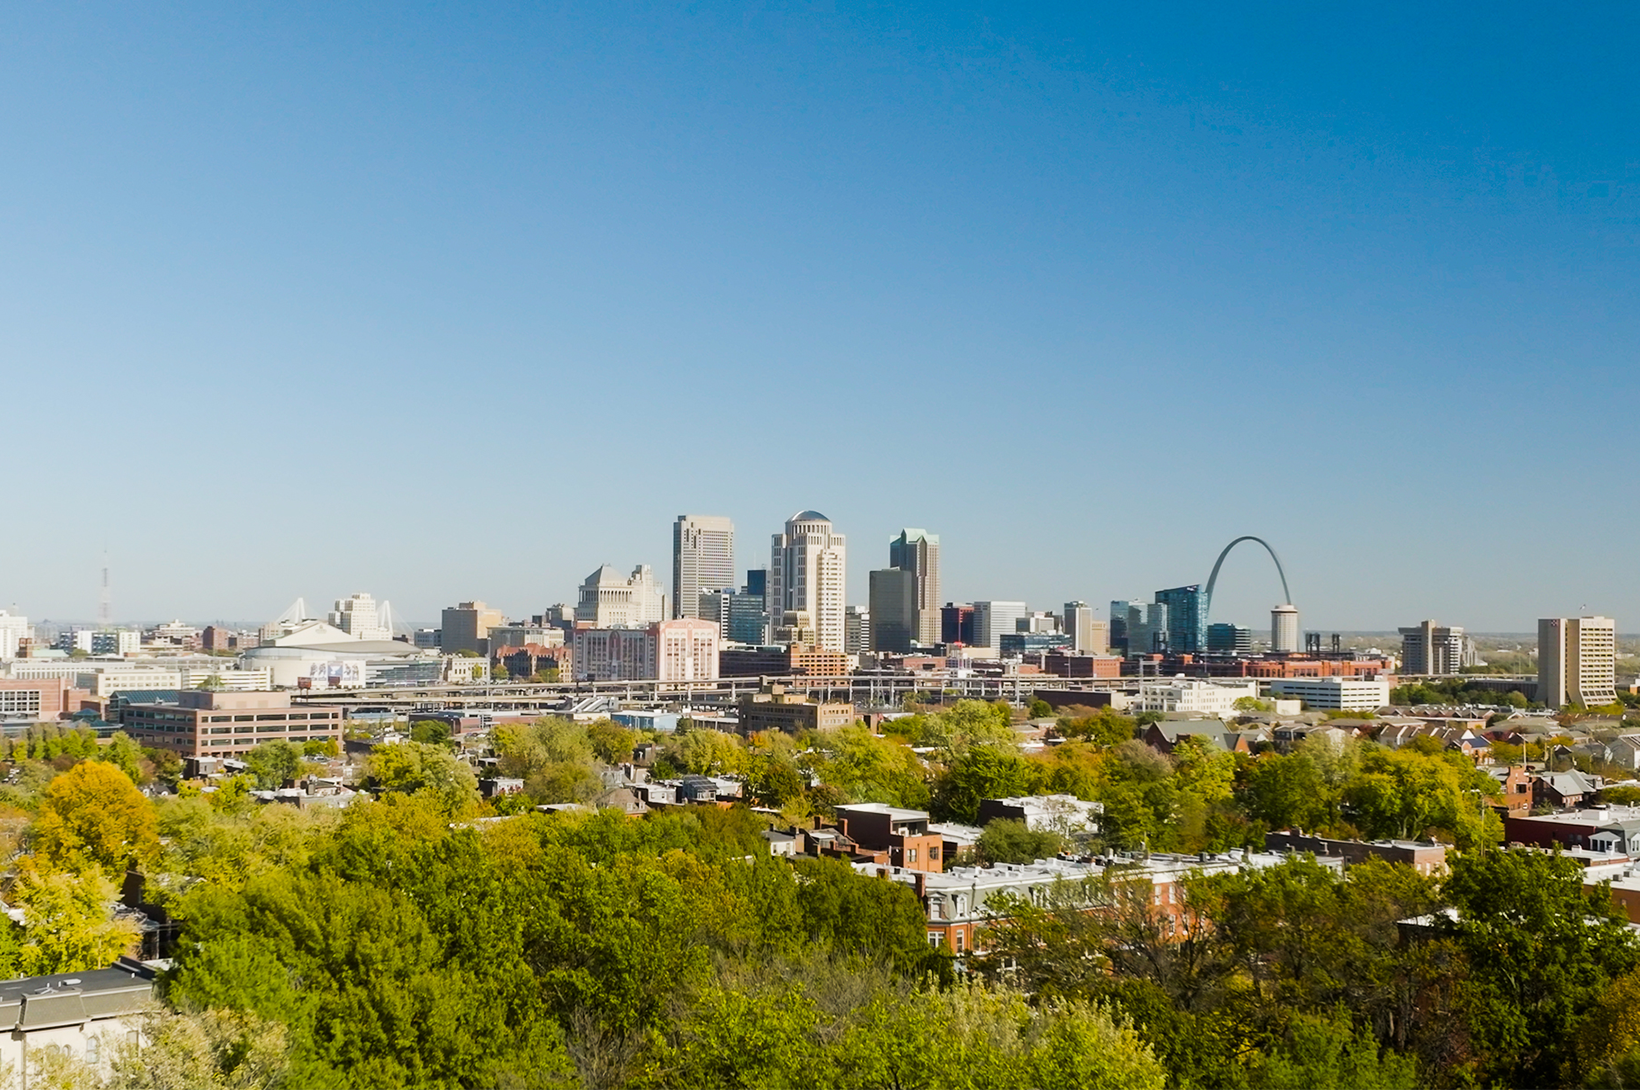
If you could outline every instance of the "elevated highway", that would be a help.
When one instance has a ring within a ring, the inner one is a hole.
[[[654,681],[536,684],[447,685],[317,690],[292,694],[295,703],[318,705],[370,705],[398,710],[451,711],[466,709],[545,714],[587,697],[606,696],[625,704],[729,708],[767,682],[783,685],[787,690],[824,701],[850,702],[866,711],[898,708],[909,694],[940,694],[949,699],[1007,700],[1016,703],[1028,702],[1035,688],[1097,692],[1136,688],[1138,678],[1098,679],[1068,679],[1050,675],[942,677],[903,675],[852,674],[836,676],[737,677],[697,683],[663,683]]]

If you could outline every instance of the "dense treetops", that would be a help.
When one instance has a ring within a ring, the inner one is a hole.
[[[12,775],[0,789],[0,839],[10,859],[4,889],[23,924],[0,923],[0,968],[12,974],[93,968],[132,948],[135,927],[111,908],[131,866],[183,931],[142,1056],[115,1055],[111,1086],[1204,1086],[1621,1085],[1640,1077],[1640,949],[1608,899],[1585,896],[1580,868],[1551,854],[1498,851],[1499,825],[1485,804],[1495,784],[1459,754],[1310,739],[1288,754],[1237,755],[1189,738],[1167,756],[1136,740],[1137,722],[1106,710],[1062,719],[1063,744],[1026,755],[1007,708],[970,702],[904,716],[876,735],[859,726],[817,735],[740,738],[701,728],[661,737],[552,719],[498,728],[485,755],[525,790],[510,799],[480,800],[473,768],[446,730],[416,724],[407,741],[378,747],[360,771],[367,794],[340,811],[259,804],[251,792],[314,772],[323,753],[259,746],[243,776],[152,798],[138,787],[176,773],[167,755],[70,731],[37,732],[13,745]],[[743,776],[750,803],[780,811],[777,823],[808,820],[848,801],[927,808],[938,818],[972,823],[984,797],[1059,791],[1104,804],[1104,830],[1096,842],[991,822],[974,851],[973,863],[1025,862],[1064,848],[1191,851],[1258,845],[1266,829],[1292,825],[1336,835],[1441,837],[1462,849],[1445,881],[1377,862],[1340,873],[1301,858],[1271,870],[1185,880],[1168,906],[1122,871],[1001,906],[964,973],[928,941],[925,913],[910,885],[858,874],[839,861],[771,859],[761,834],[771,819],[744,806],[682,808],[630,819],[612,810],[539,813],[535,803],[607,799],[606,771],[646,744],[655,773]],[[85,1069],[52,1058],[29,1085],[95,1085]]]

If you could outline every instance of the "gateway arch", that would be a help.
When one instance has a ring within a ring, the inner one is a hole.
[[[1260,537],[1249,535],[1243,535],[1230,542],[1220,553],[1214,565],[1202,596],[1201,610],[1202,616],[1201,624],[1205,630],[1210,614],[1212,597],[1219,572],[1226,557],[1238,544],[1249,541],[1255,542],[1266,550],[1274,564],[1283,588],[1283,604],[1290,604],[1292,600],[1283,568],[1278,556],[1272,547]]]

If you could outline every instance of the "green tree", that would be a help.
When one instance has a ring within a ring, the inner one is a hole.
[[[1347,810],[1353,822],[1370,837],[1419,838],[1438,830],[1453,838],[1460,847],[1467,848],[1499,843],[1502,837],[1502,823],[1486,804],[1486,797],[1497,793],[1497,783],[1460,755],[1424,754],[1409,749],[1391,750],[1376,747],[1365,752],[1361,772],[1344,791]]]
[[[258,787],[263,790],[276,790],[300,777],[302,767],[302,750],[288,741],[276,740],[261,743],[247,752],[245,759],[248,773],[254,778]]]
[[[934,784],[932,810],[940,819],[972,824],[977,821],[980,803],[987,798],[1008,797],[1033,793],[1039,766],[1027,761],[1011,743],[1006,746],[988,744],[971,746],[952,756]]]
[[[986,825],[976,845],[976,854],[981,862],[988,865],[998,863],[1030,863],[1036,860],[1054,857],[1063,846],[1065,838],[1051,831],[1031,831],[1023,821],[996,819]]]
[[[442,811],[453,816],[465,815],[478,805],[477,778],[468,764],[439,747],[413,742],[406,742],[376,748],[367,762],[367,775],[381,791],[425,796],[434,801]]]
[[[115,765],[135,783],[142,783],[152,778],[151,774],[144,769],[144,758],[142,748],[122,730],[114,734],[101,754],[102,759]]]
[[[1312,1090],[1317,1087],[1347,1087],[1353,1090],[1411,1090],[1422,1085],[1414,1058],[1389,1051],[1381,1051],[1377,1040],[1356,1028],[1343,1010],[1329,1014],[1294,1014],[1277,1048],[1253,1055],[1252,1085],[1277,1090]]]
[[[737,737],[721,731],[696,728],[676,739],[674,762],[685,771],[695,774],[726,775],[742,772],[745,762],[745,749]]]
[[[1487,1080],[1496,1084],[1540,1086],[1556,1085],[1564,1070],[1576,1070],[1579,1022],[1596,1010],[1611,983],[1640,967],[1640,944],[1604,889],[1596,896],[1584,895],[1583,869],[1574,859],[1525,850],[1495,850],[1458,856],[1444,890],[1458,914],[1448,929],[1466,955],[1469,978],[1465,986],[1470,1035],[1478,1043]]]
[[[1083,739],[1104,747],[1115,746],[1134,738],[1137,728],[1136,720],[1119,714],[1109,706],[1105,706],[1084,717],[1061,719],[1059,730],[1065,737]]]
[[[598,719],[586,727],[586,733],[594,755],[604,762],[613,765],[631,761],[638,738],[637,733],[608,719]]]
[[[914,808],[928,808],[929,802],[926,767],[910,748],[892,740],[874,735],[862,726],[854,725],[810,736],[811,750],[799,758],[799,768],[816,775],[845,802],[876,802]]]
[[[438,720],[424,720],[412,723],[410,729],[410,740],[422,744],[449,748],[452,741],[450,726],[445,722]]]

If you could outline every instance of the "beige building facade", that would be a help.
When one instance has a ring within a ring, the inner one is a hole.
[[[1538,700],[1549,708],[1557,708],[1572,704],[1593,708],[1616,702],[1615,679],[1615,620],[1601,615],[1567,618],[1544,618],[1539,621]]]

